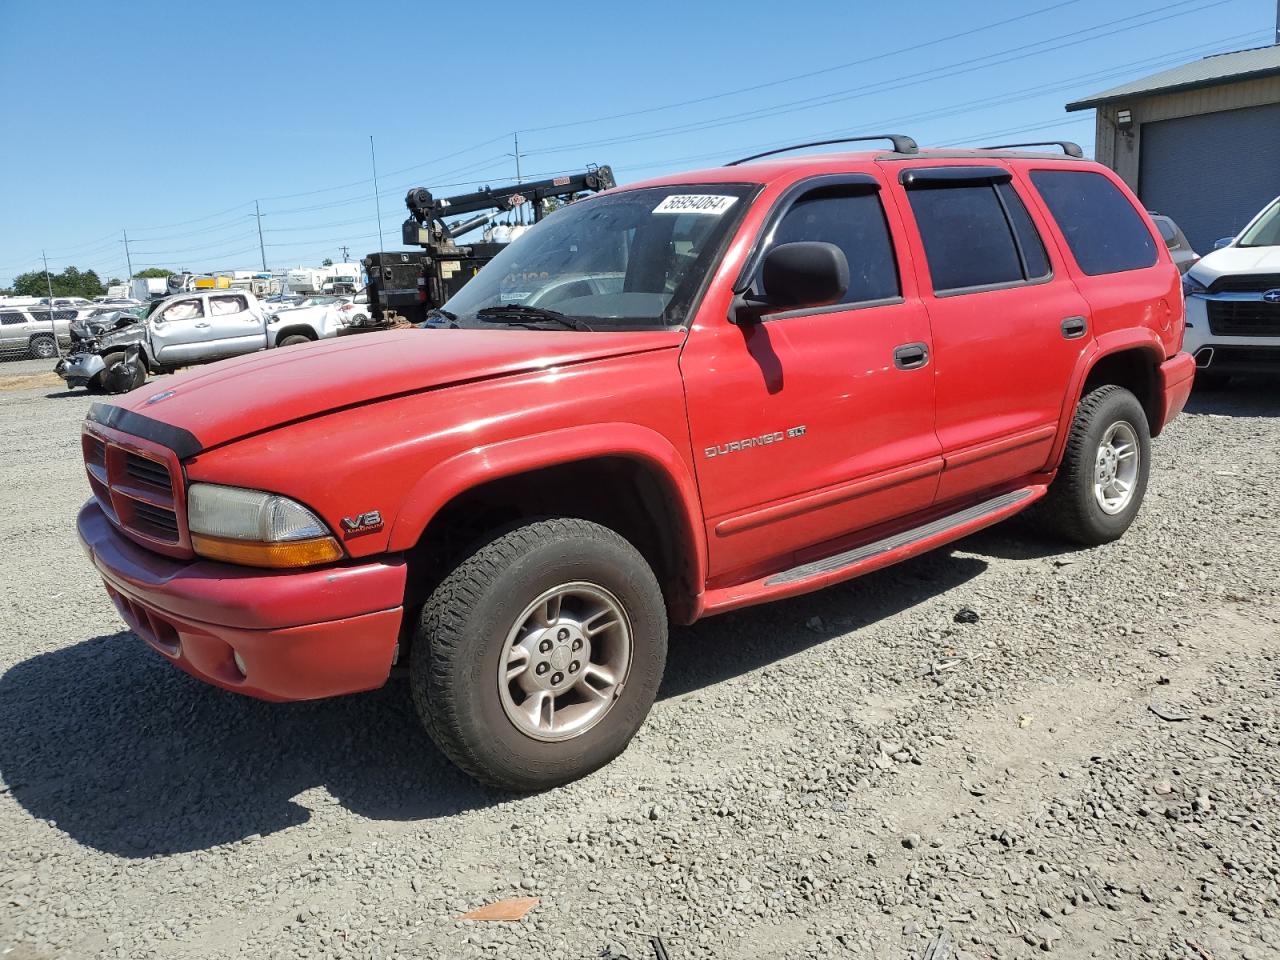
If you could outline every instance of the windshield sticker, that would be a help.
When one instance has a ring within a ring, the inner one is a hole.
[[[710,215],[720,215],[730,208],[737,200],[735,196],[682,194],[666,196],[654,209],[652,213],[684,213]]]

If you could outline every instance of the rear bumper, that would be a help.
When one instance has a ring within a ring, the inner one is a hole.
[[[1156,434],[1182,411],[1189,397],[1193,384],[1196,366],[1195,360],[1189,353],[1179,352],[1159,366],[1161,415],[1160,422],[1152,425],[1152,434]]]
[[[279,701],[315,699],[381,687],[389,675],[399,635],[406,573],[402,559],[301,571],[263,571],[200,560],[176,560],[147,551],[118,533],[93,500],[82,509],[77,521],[78,534],[120,614],[138,636],[182,670],[215,686],[261,699]],[[235,660],[237,653],[246,670],[242,673]]]

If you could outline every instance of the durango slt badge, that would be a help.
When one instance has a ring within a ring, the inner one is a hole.
[[[786,439],[793,439],[805,436],[807,426],[801,425],[789,428],[785,431],[778,431],[704,448],[704,453],[707,458],[713,458],[731,453],[780,442]]]

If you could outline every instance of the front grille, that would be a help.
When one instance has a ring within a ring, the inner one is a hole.
[[[178,540],[179,532],[176,511],[156,506],[139,501],[131,503],[131,517],[132,525],[159,539],[174,542]]]
[[[1211,334],[1222,336],[1280,337],[1280,303],[1270,303],[1260,300],[1207,300],[1206,304]]]
[[[126,453],[124,462],[127,476],[145,486],[171,494],[171,482],[167,465],[133,453]]]
[[[1280,288],[1280,274],[1255,274],[1251,275],[1231,275],[1220,277],[1211,283],[1207,289],[1210,294],[1233,292],[1252,292],[1261,293],[1271,289]]]
[[[87,431],[82,434],[82,447],[89,483],[97,502],[112,521],[135,539],[162,552],[185,552],[187,547],[180,510],[180,476],[159,453],[141,452],[126,438],[105,437]]]

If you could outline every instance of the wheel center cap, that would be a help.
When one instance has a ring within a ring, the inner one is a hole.
[[[564,670],[569,665],[571,658],[571,652],[568,644],[561,644],[551,653],[550,660],[553,667],[558,670]]]

